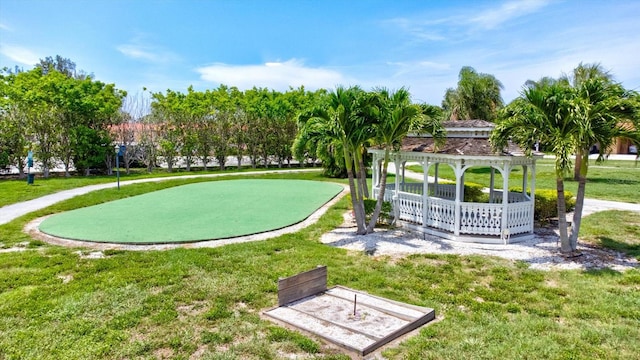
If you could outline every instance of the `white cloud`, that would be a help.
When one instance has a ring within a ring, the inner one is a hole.
[[[155,46],[141,43],[139,36],[128,44],[123,44],[116,47],[117,50],[124,55],[130,58],[156,64],[173,62],[179,60],[179,56],[171,52]]]
[[[32,66],[39,62],[39,57],[32,50],[19,46],[4,44],[0,45],[0,53],[8,58],[21,64]]]
[[[477,30],[490,30],[515,19],[536,12],[549,4],[551,0],[511,0],[503,3],[496,8],[492,8],[480,11],[476,8],[468,7],[457,9],[455,14],[434,18],[429,18],[433,14],[425,14],[407,18],[401,17],[384,20],[382,24],[391,26],[397,30],[412,36],[412,43],[452,41],[458,41],[467,39],[469,35]]]
[[[8,25],[1,23],[0,24],[0,30],[11,31],[13,31]]]
[[[447,38],[434,29],[427,29],[428,26],[450,21],[447,19],[441,19],[434,22],[424,21],[416,21],[406,18],[395,18],[381,22],[386,25],[390,25],[400,30],[409,34],[417,40],[426,41],[440,41],[445,40]]]
[[[200,75],[202,80],[215,83],[236,86],[241,89],[248,89],[254,87],[264,87],[284,91],[290,86],[295,88],[303,85],[308,89],[327,88],[332,88],[339,84],[345,84],[349,82],[347,78],[339,72],[331,69],[306,67],[304,63],[295,59],[282,62],[269,62],[258,65],[233,65],[218,63],[195,69]]]
[[[501,24],[522,16],[535,12],[544,7],[550,2],[547,0],[525,0],[521,1],[510,1],[502,4],[499,8],[487,10],[482,12],[476,16],[469,19],[470,22],[478,25],[486,29],[491,29]]]

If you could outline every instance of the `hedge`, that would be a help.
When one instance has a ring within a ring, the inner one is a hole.
[[[557,202],[557,190],[549,189],[536,189],[535,194],[534,217],[535,220],[544,221],[558,217]],[[574,210],[576,201],[575,198],[571,192],[565,190],[564,194],[566,207],[566,211],[570,212]],[[509,191],[516,192],[521,192],[523,188],[510,188]]]

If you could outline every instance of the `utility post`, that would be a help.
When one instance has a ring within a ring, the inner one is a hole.
[[[125,154],[123,153],[127,150],[125,145],[117,145],[117,143],[115,147],[116,157],[116,162],[117,182],[117,187],[119,191],[120,189],[120,183],[119,164],[119,158]]]
[[[28,154],[27,163],[27,184],[31,186],[34,182],[35,174],[31,174],[31,169],[33,166],[33,152],[29,150]]]

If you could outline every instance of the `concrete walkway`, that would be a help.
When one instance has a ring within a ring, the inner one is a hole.
[[[67,190],[37,198],[32,200],[5,206],[0,209],[0,225],[5,224],[19,217],[27,214],[47,207],[64,200],[98,190],[116,187],[116,182],[93,185]],[[186,175],[170,177],[155,178],[121,181],[121,186],[132,184],[150,182],[157,182],[182,178],[189,179],[189,178],[230,176],[237,175],[248,175],[271,174],[294,172],[308,172],[319,171],[322,169],[316,168],[310,169],[286,170],[263,171],[217,174],[195,175]],[[595,212],[611,210],[623,210],[640,212],[640,204],[627,203],[593,199],[584,199],[583,217]],[[406,177],[418,180],[422,180],[424,175],[407,170],[405,173]],[[391,163],[388,170],[391,174],[394,170]]]
[[[112,182],[103,184],[91,185],[62,191],[31,200],[5,206],[0,208],[0,225],[5,224],[19,217],[38,210],[45,208],[54,204],[71,198],[76,196],[85,194],[93,191],[117,187],[117,182]],[[242,172],[234,173],[206,174],[198,175],[186,175],[156,178],[139,179],[135,180],[121,181],[119,185],[124,186],[131,184],[151,182],[156,182],[179,179],[206,178],[210,178],[239,175],[249,175],[274,174],[296,172],[306,172],[321,171],[320,167],[310,169],[283,170],[263,171]]]

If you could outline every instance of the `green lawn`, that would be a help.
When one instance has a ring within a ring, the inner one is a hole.
[[[636,203],[640,203],[640,167],[633,161],[616,161],[612,160],[600,163],[590,162],[587,179],[586,192],[586,197],[607,200]],[[554,159],[543,159],[536,162],[536,189],[556,189]],[[490,169],[486,167],[475,167],[465,171],[465,182],[477,183],[488,187],[490,180]],[[518,167],[511,172],[509,187],[522,187],[522,169]],[[444,164],[439,167],[439,177],[452,180],[456,180],[452,168]],[[577,191],[577,182],[573,181],[571,173],[565,180],[565,190],[571,191],[575,195]],[[422,167],[418,165],[412,165],[407,168],[416,172],[422,172]],[[502,177],[496,170],[495,184],[502,184]],[[435,175],[432,168],[429,175]]]
[[[344,189],[341,185],[318,181],[286,180],[242,179],[238,180],[214,181],[185,185],[65,212],[48,218],[39,227],[44,232],[61,238],[101,242],[154,244],[211,240],[248,235],[282,228],[302,221]]]
[[[46,179],[37,176],[33,185],[27,185],[26,179],[18,179],[4,180],[0,179],[0,207],[15,203],[33,199],[57,192],[84,186],[107,183],[116,183],[116,173],[110,176],[73,176],[68,178],[55,176]],[[254,169],[246,167],[240,170],[233,168],[223,171],[216,170],[206,171],[196,171],[188,172],[181,169],[177,169],[170,173],[165,170],[157,170],[152,173],[148,173],[145,169],[132,169],[129,175],[123,172],[120,173],[120,181],[155,178],[198,175],[223,174],[233,175],[239,172],[267,171],[273,169],[263,169],[265,168]]]
[[[609,270],[589,271],[533,271],[524,263],[481,256],[415,255],[402,259],[376,258],[326,246],[319,242],[320,235],[339,225],[348,202],[344,198],[323,216],[319,222],[299,232],[264,241],[230,245],[219,248],[137,252],[107,251],[104,259],[80,258],[75,249],[52,246],[31,239],[20,231],[26,222],[38,216],[100,203],[203,180],[178,179],[165,182],[141,184],[100,191],[74,198],[0,226],[0,241],[7,247],[28,241],[27,251],[0,253],[0,359],[154,359],[158,358],[247,359],[282,359],[287,358],[348,359],[343,355],[297,333],[279,328],[260,317],[260,311],[277,304],[277,279],[325,264],[329,268],[329,285],[339,284],[393,299],[435,309],[440,320],[421,329],[416,336],[386,350],[383,355],[392,359],[636,359],[640,349],[640,295],[640,269],[621,273]],[[604,246],[614,243],[636,246],[640,241],[637,227],[624,225],[638,214],[621,213],[605,218],[614,231],[603,233],[589,230],[583,235]],[[318,174],[283,175],[263,177],[323,180]],[[595,229],[601,220],[588,217],[583,220],[584,229]]]

